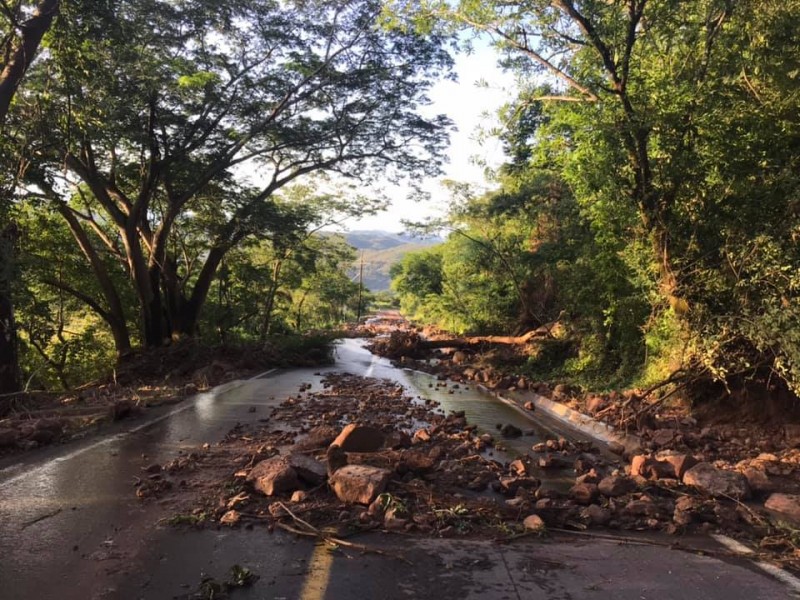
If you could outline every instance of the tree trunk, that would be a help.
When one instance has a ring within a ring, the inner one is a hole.
[[[213,280],[222,261],[229,248],[224,246],[214,246],[208,255],[193,288],[191,297],[187,300],[178,297],[175,303],[176,308],[171,321],[171,332],[173,337],[180,336],[192,336],[196,334],[200,313],[209,293]]]
[[[0,394],[8,394],[20,391],[21,383],[18,362],[18,353],[16,327],[14,317],[13,304],[10,297],[10,290],[4,289],[0,292]],[[0,403],[0,415],[5,412]]]
[[[55,204],[57,209],[67,222],[73,235],[88,261],[97,279],[108,307],[108,315],[101,314],[111,328],[118,357],[122,357],[131,353],[131,343],[127,324],[119,295],[102,259],[97,253],[78,219],[69,207],[63,202],[57,200]]]
[[[13,278],[14,251],[17,235],[16,225],[12,223],[5,228],[0,237],[0,393],[8,394],[20,391],[21,383],[18,359],[18,347],[16,326],[14,315],[11,285]],[[4,412],[0,403],[0,415]]]
[[[276,260],[273,267],[272,278],[268,292],[266,301],[265,312],[259,339],[263,343],[269,334],[271,326],[272,314],[274,309],[275,299],[279,286],[279,279],[282,266],[282,260]]]
[[[43,36],[47,32],[59,10],[60,0],[41,0],[31,17],[19,25],[19,38],[11,37],[4,50],[4,54],[7,59],[0,75],[0,121],[4,120],[16,91],[35,56]]]
[[[59,0],[42,0],[33,13],[19,28],[19,36],[9,36],[4,44],[3,55],[6,60],[0,75],[0,123],[4,121],[14,96],[36,54],[42,38],[50,27],[59,9]],[[12,393],[20,390],[21,386],[16,329],[11,291],[13,256],[13,248],[16,235],[16,227],[12,224],[4,231],[0,245],[0,393]]]

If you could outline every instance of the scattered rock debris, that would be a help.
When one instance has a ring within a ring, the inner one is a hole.
[[[466,536],[502,539],[542,533],[547,529],[582,531],[596,527],[633,531],[660,531],[674,534],[719,531],[753,542],[760,551],[757,556],[800,567],[800,557],[792,531],[773,521],[759,507],[744,503],[747,480],[737,472],[673,453],[632,456],[633,461],[605,459],[589,442],[577,443],[561,438],[536,444],[526,455],[507,461],[498,460],[493,437],[468,424],[463,413],[443,414],[434,401],[409,398],[402,387],[392,382],[342,374],[326,375],[320,391],[303,390],[275,407],[266,422],[235,426],[220,443],[182,456],[157,470],[145,463],[142,479],[137,482],[137,495],[143,499],[171,499],[182,513],[167,522],[180,525],[233,527],[263,524],[271,531],[276,527],[340,544],[349,534],[373,530],[430,536]],[[535,475],[544,463],[574,468],[574,484],[561,489],[543,484]],[[783,515],[782,523],[792,521],[798,496],[773,500],[773,512]]]

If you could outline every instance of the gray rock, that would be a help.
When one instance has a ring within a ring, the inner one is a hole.
[[[739,499],[748,497],[750,490],[746,479],[741,473],[721,470],[708,463],[701,462],[685,472],[683,479],[683,483],[694,487],[702,492],[715,497],[728,497]]]

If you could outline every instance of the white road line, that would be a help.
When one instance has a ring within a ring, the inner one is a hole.
[[[0,483],[0,489],[9,486],[17,481],[55,464],[70,460],[87,452],[123,439],[128,436],[139,432],[187,410],[193,408],[198,398],[214,391],[210,390],[184,400],[187,404],[138,425],[128,430],[97,441],[89,445],[66,454],[52,459],[43,464],[27,470]],[[271,369],[241,381],[228,389],[234,389],[248,382],[276,372],[279,369]],[[0,475],[4,471],[17,468],[16,464],[1,470]]]
[[[364,377],[371,377],[373,372],[374,372],[375,366],[378,362],[379,360],[377,356],[376,355],[372,355],[371,362],[364,375]]]
[[[800,597],[800,579],[786,571],[775,565],[761,561],[754,561],[754,564],[759,568],[785,584],[792,592],[795,597]],[[743,556],[755,554],[753,550],[736,540],[721,534],[712,534],[711,537],[727,548]]]

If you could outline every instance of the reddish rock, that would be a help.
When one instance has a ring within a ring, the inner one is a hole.
[[[674,477],[678,479],[682,479],[686,471],[699,463],[696,458],[689,454],[670,454],[664,456],[662,461],[670,464],[672,468],[671,470]]]
[[[300,503],[305,501],[308,497],[308,493],[304,490],[296,490],[291,497],[291,503]]]
[[[318,485],[324,482],[327,477],[326,466],[321,462],[307,455],[298,453],[294,453],[289,455],[287,459],[288,463],[296,472],[299,478],[311,485]]]
[[[523,476],[527,475],[527,468],[525,463],[521,459],[516,459],[509,464],[509,469],[514,473],[519,476]]]
[[[661,461],[654,458],[642,455],[637,455],[632,458],[630,473],[632,477],[642,477],[653,480],[658,479],[672,479],[676,478],[675,471],[675,467],[670,463],[666,461]]]
[[[536,409],[534,402],[529,400],[524,403],[524,408],[529,411],[535,411]]]
[[[649,468],[648,463],[652,460],[647,457],[643,455],[637,455],[632,457],[631,462],[630,472],[631,476],[639,476],[647,478],[646,472],[649,472]]]
[[[369,505],[385,490],[391,475],[389,470],[363,465],[346,465],[335,472],[329,479],[329,484],[338,498],[345,503],[353,503]]]
[[[777,493],[772,493],[765,503],[765,509],[779,520],[784,521],[794,526],[800,525],[800,495]]]
[[[715,497],[730,497],[736,499],[746,498],[749,494],[749,490],[746,478],[741,473],[717,469],[709,463],[701,462],[686,471],[683,478],[684,484],[693,486],[702,492]]]
[[[524,528],[528,531],[537,532],[541,532],[545,530],[546,526],[543,520],[539,516],[535,514],[531,514],[524,519],[523,524]]]
[[[268,496],[274,495],[278,493],[292,491],[296,489],[300,486],[296,471],[290,466],[285,458],[281,457],[274,457],[260,462],[254,467],[246,479],[253,483],[255,489]]]
[[[237,524],[241,520],[241,515],[238,511],[234,510],[229,510],[224,513],[220,519],[220,523],[224,525],[233,526]]]
[[[587,505],[592,503],[598,497],[598,485],[587,483],[581,483],[573,486],[569,491],[569,495],[576,503]]]
[[[769,478],[765,471],[752,467],[747,467],[742,472],[747,481],[750,488],[753,492],[760,493],[768,493],[775,490],[775,485]]]
[[[602,479],[598,485],[599,492],[605,496],[612,497],[617,497],[631,493],[637,489],[637,485],[631,478],[619,475],[612,475]]]
[[[346,452],[374,452],[383,447],[385,440],[385,436],[382,431],[374,427],[351,423],[346,426],[332,443],[331,445],[336,445]]]
[[[418,429],[415,433],[412,439],[413,443],[428,442],[431,438],[431,434],[425,429]]]

